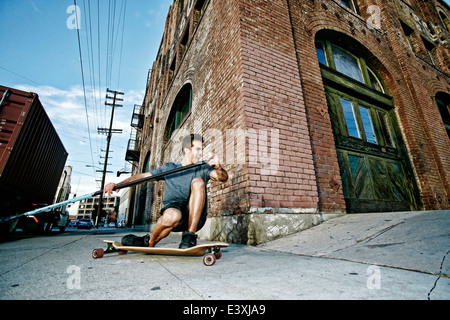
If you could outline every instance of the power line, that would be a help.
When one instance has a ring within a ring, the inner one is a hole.
[[[101,46],[100,29],[100,1],[97,1],[97,7],[98,13],[97,11],[98,20],[97,24],[98,26],[97,35],[98,45],[97,43],[98,51],[98,76],[99,86],[99,90],[101,90],[101,53],[100,55],[101,50]],[[99,96],[100,99],[100,93],[98,96]],[[102,103],[98,104],[101,105],[101,104]]]
[[[84,73],[83,62],[81,44],[79,28],[80,30],[79,21],[77,10],[75,10],[75,15],[77,27],[77,34],[79,50],[80,60],[81,72],[82,78],[82,82],[84,97],[85,110],[87,123],[88,135],[90,148],[92,164],[94,165],[94,160],[93,156],[92,143],[90,132],[89,118],[88,111],[87,102],[86,91]],[[74,3],[76,9],[77,7],[76,0],[74,0]]]
[[[123,45],[124,37],[125,25],[126,13],[126,0],[123,1],[124,8],[123,12],[122,31],[122,35],[120,51],[119,65],[118,72],[118,82],[117,87],[120,87],[120,85],[121,72],[122,58]]]
[[[94,163],[94,159],[104,145],[104,141],[97,135],[91,137],[91,128],[93,124],[97,127],[106,126],[106,116],[108,113],[106,107],[102,107],[101,99],[103,90],[102,85],[110,87],[111,83],[116,82],[119,88],[120,81],[123,49],[124,44],[127,4],[126,0],[118,3],[118,0],[111,0],[103,2],[97,1],[97,31],[95,37],[95,11],[92,9],[90,0],[83,0],[84,20],[85,31],[80,32],[79,23],[79,10],[76,15],[77,23],[77,31],[83,87],[85,109],[92,163]],[[87,47],[82,49],[82,42]],[[102,14],[101,12],[107,12],[107,16]],[[74,0],[75,7],[78,1]]]
[[[15,75],[28,81],[38,85],[41,86],[45,86],[41,84],[28,78],[21,75],[13,71],[12,71],[0,66],[0,69],[2,69],[10,73]]]
[[[94,116],[93,118],[95,127],[99,127],[99,121],[102,121],[102,117],[103,113],[99,112],[99,108],[98,105],[100,104],[98,100],[100,97],[98,90],[101,90],[101,88],[97,89],[95,78],[95,71],[94,48],[93,42],[92,21],[91,4],[90,0],[88,0],[88,5],[86,9],[86,0],[83,0],[84,10],[86,12],[85,16],[88,18],[86,20],[85,18],[86,34],[87,56],[89,61],[89,73],[91,84],[91,88],[93,111]],[[96,141],[97,149],[97,153],[99,149],[99,140],[97,137]],[[100,52],[98,52],[98,56],[100,56]]]

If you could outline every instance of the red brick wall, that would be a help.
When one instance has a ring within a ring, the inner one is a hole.
[[[296,60],[292,31],[290,24],[287,2],[282,0],[268,1],[249,1],[241,1],[240,8],[241,14],[242,60],[246,125],[247,129],[259,130],[263,129],[274,130],[279,134],[279,160],[275,170],[265,170],[261,163],[249,165],[249,182],[250,204],[256,207],[285,208],[317,208],[317,188],[303,96],[298,67]]]

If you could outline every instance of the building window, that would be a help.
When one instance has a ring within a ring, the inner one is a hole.
[[[439,11],[439,14],[444,25],[447,31],[450,32],[450,20],[443,12]]]
[[[387,146],[393,148],[395,147],[390,129],[386,111],[383,111],[370,104],[364,102],[358,99],[345,94],[336,92],[339,99],[339,105],[336,117],[337,119],[342,118],[344,125],[339,127],[338,131],[340,135],[354,138],[373,144]]]
[[[194,27],[195,29],[198,25],[204,14],[206,6],[206,0],[199,0],[195,3],[194,10]]]
[[[189,23],[186,28],[185,32],[181,39],[179,46],[180,46],[180,60],[184,55],[184,54],[186,51],[189,40],[189,30],[190,28]]]
[[[360,138],[361,138],[360,132],[358,128],[357,121],[352,103],[352,102],[341,97],[341,103],[342,109],[344,116],[348,135],[353,137]]]
[[[319,63],[323,65],[331,68],[346,76],[366,85],[370,88],[385,94],[384,86],[382,81],[375,71],[368,66],[365,60],[336,45],[330,43],[330,41],[320,41],[316,41],[316,52]]]
[[[356,13],[358,13],[358,9],[354,1],[352,0],[340,0],[340,3],[343,5]]]
[[[423,42],[425,47],[428,60],[434,65],[436,65],[436,62],[434,56],[434,52],[435,46],[434,44],[423,37],[421,37],[422,41]]]
[[[192,105],[192,87],[190,84],[186,84],[180,91],[174,102],[167,124],[168,133],[170,138],[175,130],[179,128],[183,121],[186,117],[191,109]]]
[[[416,52],[415,40],[414,29],[402,21],[400,19],[400,23],[403,31],[407,39],[411,49],[414,52]]]
[[[436,102],[444,124],[448,136],[450,139],[450,95],[443,93],[439,93],[436,97]]]
[[[348,52],[336,46],[333,45],[331,46],[336,70],[362,83],[364,83],[359,62],[357,58]]]
[[[206,1],[207,0],[198,0],[195,5],[195,10],[199,12],[200,18],[203,15],[205,7]]]
[[[389,125],[388,115],[387,115],[386,111],[377,110],[377,115],[379,120],[380,126],[381,134],[385,141],[385,145],[392,148],[395,148],[395,145],[393,141],[392,132]]]
[[[366,141],[372,143],[377,144],[377,140],[375,135],[373,126],[370,114],[369,108],[364,107],[359,105],[359,109],[361,120],[363,127],[366,139]]]
[[[369,86],[378,91],[383,93],[385,92],[383,86],[381,82],[377,76],[374,71],[373,71],[369,68],[367,68],[368,72],[369,80]]]
[[[321,41],[317,41],[316,44],[316,51],[319,63],[324,64],[322,65],[327,65],[327,61],[324,47],[324,43]]]

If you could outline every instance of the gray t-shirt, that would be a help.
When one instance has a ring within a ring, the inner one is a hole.
[[[189,200],[191,189],[191,184],[192,180],[199,177],[202,178],[205,184],[205,188],[210,179],[210,174],[215,168],[207,164],[206,164],[165,176],[157,181],[165,180],[165,193],[163,203],[165,207],[170,204],[173,203],[187,204]],[[150,172],[153,176],[159,174],[183,167],[181,163],[175,163],[171,162],[165,164],[158,168]]]

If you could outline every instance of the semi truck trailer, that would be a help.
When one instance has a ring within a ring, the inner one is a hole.
[[[49,205],[53,203],[57,189],[68,155],[66,150],[46,112],[39,99],[38,94],[0,86],[0,219],[17,215],[21,213]],[[57,217],[54,212],[47,212],[34,217],[26,217],[22,219],[16,219],[0,224],[0,233],[5,234],[12,232],[17,226],[36,223],[38,229],[44,228],[52,223]]]

